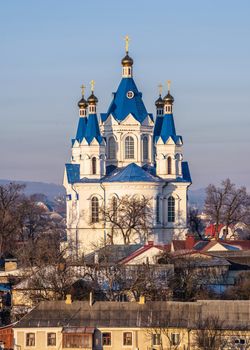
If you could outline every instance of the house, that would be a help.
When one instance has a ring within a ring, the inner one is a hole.
[[[165,349],[170,348],[170,343],[176,350],[197,349],[197,335],[203,335],[205,323],[209,330],[210,336],[218,337],[220,341],[229,345],[243,344],[241,349],[245,349],[249,345],[250,333],[250,301],[231,301],[213,300],[192,302],[146,302],[142,296],[139,302],[93,302],[91,298],[86,302],[72,301],[69,295],[65,301],[42,302],[14,326],[15,348],[20,350],[67,349],[79,348],[83,349],[110,350],[124,349],[128,350],[137,349],[144,350],[157,349],[161,343]]]

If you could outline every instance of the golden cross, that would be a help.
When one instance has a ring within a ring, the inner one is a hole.
[[[91,83],[91,92],[93,93],[94,92],[95,82],[94,80],[91,80],[90,85]]]
[[[84,96],[85,88],[86,87],[82,84],[81,86],[82,96]]]
[[[129,43],[130,39],[128,35],[126,35],[125,38],[125,48],[127,54],[129,50]]]
[[[167,82],[168,88],[168,92],[170,92],[170,90],[171,80],[168,80]]]
[[[162,95],[162,91],[163,85],[161,83],[158,85],[159,91],[159,95],[161,96]]]

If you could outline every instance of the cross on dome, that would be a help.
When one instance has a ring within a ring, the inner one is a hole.
[[[129,41],[131,40],[127,34],[125,37],[125,50],[128,55],[129,47]]]
[[[84,96],[85,88],[84,84],[82,84],[81,87],[82,96]]]
[[[94,80],[91,80],[90,84],[91,86],[91,92],[93,93],[94,92],[95,82]]]

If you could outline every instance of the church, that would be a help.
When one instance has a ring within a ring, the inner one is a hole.
[[[142,94],[138,89],[133,77],[133,60],[128,53],[128,40],[126,36],[126,48],[125,57],[121,60],[122,78],[106,113],[97,114],[98,99],[94,93],[94,81],[91,82],[91,95],[85,100],[84,90],[82,85],[82,97],[78,103],[79,111],[79,119],[75,137],[72,140],[72,154],[70,162],[66,164],[63,183],[66,190],[67,208],[67,244],[76,249],[77,253],[85,254],[93,250],[95,245],[106,240],[109,226],[103,219],[100,209],[116,202],[125,195],[149,198],[152,209],[151,232],[150,240],[159,245],[169,243],[174,239],[184,239],[187,232],[187,214],[188,188],[191,184],[191,178],[188,165],[183,156],[183,139],[176,132],[173,114],[174,99],[170,92],[170,84],[168,80],[168,91],[164,98],[160,87],[159,96],[155,102],[155,116],[147,111],[142,98]],[[124,243],[117,237],[115,244]],[[139,241],[139,236],[134,243],[145,243]]]

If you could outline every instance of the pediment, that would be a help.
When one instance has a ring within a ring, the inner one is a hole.
[[[175,143],[172,137],[170,135],[165,144],[170,145],[175,145]]]
[[[93,139],[90,144],[91,145],[99,145],[99,143],[96,138],[93,138]]]
[[[164,145],[164,143],[161,137],[159,137],[156,143],[158,145]]]
[[[83,138],[82,143],[81,141],[81,146],[85,146],[89,144],[88,143],[86,139],[87,138]]]
[[[106,126],[117,125],[118,125],[118,122],[117,121],[111,113],[103,124]]]
[[[135,118],[133,115],[134,114],[129,113],[126,118],[122,121],[121,122],[120,124],[125,125],[123,124],[134,125],[140,125],[140,124]]]
[[[143,121],[142,124],[144,126],[154,126],[154,122],[152,120],[149,116],[148,114]]]
[[[77,148],[81,145],[79,143],[75,138],[74,143],[72,147],[74,149],[75,148]]]

